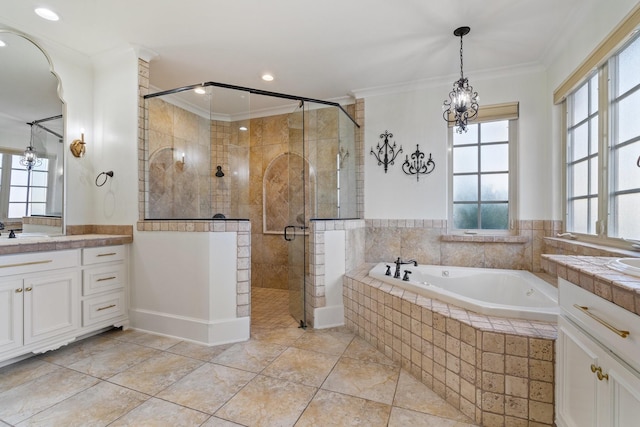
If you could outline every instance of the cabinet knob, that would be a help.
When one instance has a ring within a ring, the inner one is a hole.
[[[27,287],[26,289],[25,287],[25,292],[29,292],[32,291],[32,287]]]
[[[22,288],[19,288],[15,289],[15,292],[18,293],[22,293],[23,291],[23,289]]]
[[[603,380],[607,380],[609,379],[608,374],[603,374],[602,372],[602,368],[593,364],[592,363],[590,367],[592,373],[596,373],[597,378],[601,381]]]

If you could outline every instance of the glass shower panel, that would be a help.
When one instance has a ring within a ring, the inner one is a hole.
[[[356,127],[353,121],[341,110],[339,110],[338,145],[338,149],[336,161],[337,167],[337,198],[337,217],[342,219],[351,218],[357,218],[356,176],[356,150],[355,146],[356,132]],[[347,111],[353,118],[355,111],[354,104],[345,107]]]
[[[193,89],[177,89],[161,95],[144,99],[147,113],[145,147],[146,154],[145,171],[145,219],[196,219],[225,218],[247,218],[249,183],[248,159],[249,155],[249,122],[248,117],[250,108],[248,92],[210,86]]]

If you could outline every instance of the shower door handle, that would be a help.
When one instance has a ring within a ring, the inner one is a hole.
[[[287,241],[293,241],[295,237],[295,226],[289,225],[284,227],[284,239]],[[287,232],[288,230],[288,229],[292,229],[294,232],[292,236],[290,238]]]

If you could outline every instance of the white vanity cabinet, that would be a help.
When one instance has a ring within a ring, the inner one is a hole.
[[[82,295],[82,326],[89,328],[102,325],[107,326],[112,325],[121,326],[127,319],[127,266],[126,262],[127,249],[124,245],[113,246],[86,248],[82,251],[83,276]]]
[[[56,338],[67,333],[72,333],[80,327],[79,292],[79,250],[45,252],[0,256],[0,360],[15,353],[19,353],[25,348],[35,348],[40,346],[45,350],[62,345]]]
[[[562,314],[559,318],[556,363],[556,422],[559,427],[624,427],[640,425],[640,317],[560,278],[559,286]]]
[[[36,252],[0,256],[0,367],[15,358],[29,353],[40,353],[57,348],[109,326],[126,326],[128,322],[128,246],[117,245],[44,252]]]

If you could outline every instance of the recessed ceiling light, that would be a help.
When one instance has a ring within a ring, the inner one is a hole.
[[[0,47],[2,47],[6,46],[6,43],[4,41],[0,40]]]
[[[269,82],[274,80],[274,76],[270,74],[266,73],[267,74],[263,74],[262,77],[263,80]]]
[[[49,9],[45,8],[35,8],[35,13],[42,18],[51,21],[57,21],[59,20],[59,16],[54,12]]]
[[[195,89],[194,88],[194,92],[198,94],[202,94],[201,95],[206,93],[206,89],[205,91],[204,87],[199,87]]]
[[[241,131],[246,131],[249,129],[245,126],[240,126],[239,129]]]

